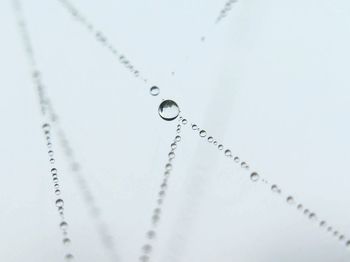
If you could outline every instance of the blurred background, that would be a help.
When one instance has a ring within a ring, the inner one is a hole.
[[[163,98],[175,100],[188,123],[182,130],[155,240],[149,261],[186,262],[236,261],[249,262],[301,261],[340,262],[350,260],[350,212],[349,167],[350,159],[350,91],[349,87],[350,45],[350,3],[344,0],[276,1],[240,1],[230,4],[231,8],[219,23],[214,23],[225,5],[225,1],[182,0],[178,1],[145,0],[141,1],[71,1],[117,49],[126,55],[148,81],[144,83],[130,74],[100,42],[67,12],[59,1],[22,0],[22,8],[43,82],[80,167],[81,173],[88,186],[98,210],[100,222],[96,222],[82,193],[82,185],[65,157],[55,127],[52,139],[71,242],[69,249],[76,261],[139,261],[146,233],[149,228],[170,147],[176,133],[177,120],[166,122],[158,116],[158,107]],[[0,5],[0,27],[2,34],[0,45],[0,160],[0,260],[12,262],[64,261],[67,247],[63,246],[51,175],[38,100],[16,22],[11,1],[1,0]],[[190,128],[193,122],[249,164],[249,170],[243,169]],[[254,170],[270,184],[253,183],[249,176]],[[159,96],[150,96],[149,89],[153,84],[160,88]],[[316,214],[317,220],[304,214],[305,207]],[[269,187],[277,184],[283,194],[273,193]],[[286,198],[290,194],[295,200],[293,204],[287,204]],[[108,232],[108,240],[101,238],[101,231]],[[324,227],[319,226],[322,219],[328,224]],[[303,210],[296,209],[298,204],[303,204]]]

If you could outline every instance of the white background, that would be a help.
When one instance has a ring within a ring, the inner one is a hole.
[[[251,167],[271,182],[279,185],[285,194],[289,194],[350,239],[349,115],[350,111],[349,71],[350,61],[350,3],[344,0],[249,1],[243,0],[236,3],[227,17],[217,25],[213,24],[225,2],[220,1],[144,1],[91,1],[75,0],[75,4],[150,81],[146,85],[131,76],[103,46],[65,11],[58,1],[31,0],[22,2],[38,63],[50,96],[78,158],[115,243],[121,261],[137,261],[154,205],[164,167],[177,122],[164,122],[156,112],[162,98],[171,98],[180,105],[183,115],[200,126],[249,163]],[[153,256],[155,261],[179,262],[232,261],[304,261],[337,262],[350,260],[350,248],[289,205],[266,186],[249,181],[249,172],[244,171],[188,127],[184,129],[176,158]],[[17,30],[10,1],[1,0],[0,5],[0,122],[0,260],[12,262],[62,261],[64,253],[47,157],[37,99],[28,70],[28,65]],[[111,261],[101,242],[71,172],[56,143],[57,161],[72,241],[72,251],[77,261]],[[148,90],[153,83],[162,88],[159,97],[151,97]],[[206,42],[199,41],[204,34]]]

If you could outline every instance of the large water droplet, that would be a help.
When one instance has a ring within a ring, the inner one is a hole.
[[[152,86],[150,89],[150,93],[152,96],[156,96],[160,93],[160,89],[156,86]]]
[[[178,105],[173,101],[171,100],[165,100],[159,105],[158,112],[161,118],[167,121],[171,121],[177,118],[180,112]]]

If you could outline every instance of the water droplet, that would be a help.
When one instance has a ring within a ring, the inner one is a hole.
[[[249,166],[248,165],[246,162],[241,162],[241,167],[245,169],[248,169]]]
[[[292,196],[288,196],[286,199],[287,203],[290,204],[294,204],[294,198]]]
[[[258,181],[259,179],[259,174],[255,172],[254,172],[250,175],[250,179],[254,182]]]
[[[213,141],[213,137],[211,136],[210,135],[207,139],[209,143],[212,143]]]
[[[340,233],[338,231],[334,231],[333,234],[335,236],[336,236]]]
[[[320,224],[321,227],[324,227],[326,225],[326,221],[321,221]]]
[[[165,167],[167,171],[170,171],[172,169],[172,165],[169,163],[167,163]]]
[[[225,149],[225,156],[229,157],[233,157],[232,156],[231,150],[227,149],[226,151]]]
[[[66,260],[69,261],[73,261],[74,257],[72,254],[67,254],[65,257]]]
[[[183,125],[186,125],[188,121],[185,119],[183,119],[182,122]]]
[[[71,240],[68,238],[64,238],[63,240],[63,244],[67,245],[71,243]]]
[[[170,152],[168,155],[169,159],[173,159],[175,157],[175,153],[174,152]]]
[[[149,257],[146,255],[141,256],[139,259],[141,262],[149,262]]]
[[[199,129],[197,125],[196,124],[192,124],[192,129],[194,130],[198,130]]]
[[[64,205],[64,201],[61,199],[57,199],[56,202],[56,206],[59,207],[63,207]]]
[[[54,174],[52,175],[57,174],[57,169],[56,168],[52,168],[51,171],[51,173]]]
[[[152,246],[148,244],[147,244],[143,246],[142,249],[145,253],[150,253],[152,249]]]
[[[150,89],[150,93],[152,96],[156,96],[159,95],[160,91],[160,89],[156,86],[152,86]]]
[[[169,121],[173,120],[177,118],[180,112],[178,105],[173,101],[171,100],[165,100],[159,105],[158,112],[161,118],[167,121]]]
[[[201,42],[205,42],[205,38],[206,39],[203,35],[201,38]]]
[[[60,228],[63,230],[66,230],[68,227],[68,223],[64,221],[63,220],[60,224]]]
[[[315,213],[310,213],[309,215],[309,219],[314,221],[314,220],[318,219],[317,218]]]
[[[205,137],[207,134],[205,130],[201,130],[199,133],[199,134],[201,137]]]
[[[218,149],[221,150],[223,150],[224,147],[221,143],[219,146],[218,144]]]
[[[218,143],[217,141],[214,141],[213,144],[214,145],[216,146]]]
[[[51,164],[54,164],[55,163],[55,159],[52,158],[49,160]]]
[[[239,163],[240,160],[239,157],[235,156],[237,157],[234,157],[234,161],[237,163]]]
[[[274,185],[271,186],[271,190],[276,193],[280,192],[279,191],[279,190],[278,186],[274,184]]]
[[[176,143],[172,143],[171,146],[171,147],[173,150],[176,149],[177,146]]]
[[[180,142],[181,140],[181,138],[178,134],[175,138],[176,143],[177,142]]]
[[[51,150],[50,151],[49,149],[48,154],[51,158],[54,154],[55,153]]]
[[[159,215],[153,215],[152,217],[152,221],[154,224],[158,222],[160,218]]]
[[[61,193],[62,192],[58,189],[56,189],[55,192],[56,195],[60,195]]]
[[[156,233],[154,232],[156,231],[151,230],[147,232],[146,235],[149,239],[151,239],[155,238]]]
[[[297,207],[298,210],[302,210],[303,209],[303,205],[302,204],[298,204]]]
[[[307,209],[305,209],[304,212],[305,215],[308,215],[309,214],[309,210]]]
[[[346,243],[346,246],[349,247],[350,247],[350,241],[349,239]]]
[[[340,235],[339,238],[340,241],[344,240],[345,236],[344,238],[344,235]]]

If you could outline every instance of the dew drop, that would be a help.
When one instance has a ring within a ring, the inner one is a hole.
[[[218,149],[221,150],[223,150],[224,147],[221,143],[219,146],[218,144]]]
[[[276,193],[280,192],[279,191],[279,187],[278,189],[277,184],[276,186],[275,184],[271,186],[271,190]]]
[[[259,174],[255,172],[254,172],[250,175],[250,179],[254,182],[258,181],[259,179]]]
[[[165,100],[159,105],[158,112],[161,118],[167,121],[171,121],[177,118],[180,112],[178,105],[173,101],[171,100]]]
[[[246,162],[241,162],[241,167],[245,169],[248,169],[249,166],[248,165]]]
[[[180,142],[181,140],[181,136],[177,135],[175,138],[176,143],[177,142]]]
[[[59,207],[63,207],[64,205],[64,201],[61,199],[57,199],[56,202],[56,206]]]
[[[63,220],[60,224],[60,228],[63,230],[66,230],[68,227],[68,223],[64,221]]]
[[[57,169],[56,168],[52,168],[51,170],[51,174],[54,174],[52,175],[57,174]]]
[[[239,157],[235,156],[237,157],[234,157],[234,161],[237,163],[239,163],[240,160]]]
[[[51,150],[50,151],[49,149],[48,154],[51,158],[54,154],[55,153]]]
[[[205,137],[207,134],[205,130],[201,130],[199,133],[199,134],[201,137]]]
[[[192,124],[192,129],[194,130],[198,130],[199,129],[197,125],[196,124]]]
[[[156,96],[159,95],[160,91],[160,89],[156,86],[152,86],[150,89],[150,93],[152,96]]]
[[[175,157],[175,153],[174,152],[170,152],[168,155],[169,159],[173,159]]]
[[[292,196],[288,196],[286,199],[287,203],[290,204],[294,204],[294,198]]]
[[[56,195],[60,195],[61,193],[62,192],[58,189],[56,189],[55,192]]]
[[[207,139],[209,143],[212,143],[213,141],[213,137],[211,136],[210,135]]]
[[[172,169],[172,165],[169,163],[167,163],[165,167],[167,171],[170,171]]]
[[[188,121],[185,119],[183,119],[182,122],[183,125],[186,125]]]
[[[216,146],[218,143],[217,141],[214,141],[213,144],[214,145]]]
[[[317,218],[315,213],[310,213],[309,215],[309,219],[315,221]]]
[[[172,143],[171,146],[171,147],[173,150],[176,149],[177,146],[176,143]]]
[[[226,151],[225,149],[225,156],[229,157],[233,157],[232,156],[231,150],[227,149]]]
[[[298,210],[302,210],[303,209],[303,205],[302,204],[298,204],[297,207]]]
[[[333,234],[334,236],[338,236],[339,232],[338,231],[334,231]]]

